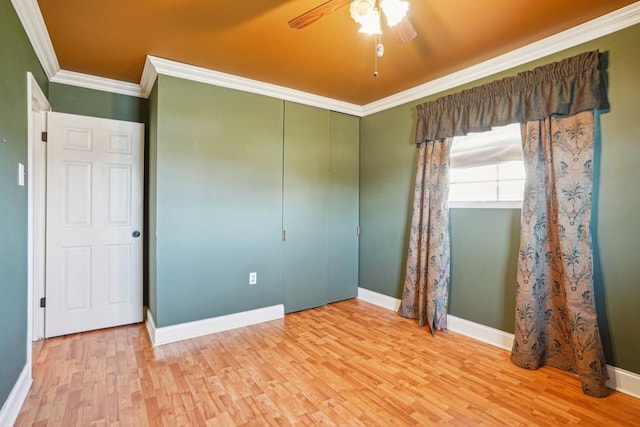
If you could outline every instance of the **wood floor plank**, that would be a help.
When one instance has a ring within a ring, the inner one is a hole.
[[[448,331],[434,336],[411,320],[402,318],[392,312],[355,299],[288,315],[283,319],[152,348],[143,324],[54,338],[33,344],[33,384],[17,421],[18,426],[286,426],[328,425],[347,426],[497,425],[518,426],[594,425],[631,426],[640,425],[640,400],[615,392],[602,400],[583,395],[577,376],[546,367],[532,372],[511,364],[508,352]]]

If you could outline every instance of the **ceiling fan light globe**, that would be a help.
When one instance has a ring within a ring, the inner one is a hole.
[[[375,0],[352,0],[350,8],[350,14],[353,20],[357,23],[363,25],[367,20],[371,12],[375,10]]]
[[[385,16],[387,24],[392,27],[400,23],[407,13],[409,8],[409,2],[402,0],[382,0],[380,4]]]
[[[382,34],[381,27],[380,18],[380,14],[377,10],[373,10],[361,24],[361,28],[359,30],[360,33],[371,34]]]

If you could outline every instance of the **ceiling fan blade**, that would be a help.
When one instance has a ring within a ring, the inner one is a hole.
[[[413,40],[417,35],[417,34],[413,26],[407,17],[404,17],[401,22],[393,27],[389,27],[396,44],[402,44],[407,43]]]
[[[343,7],[349,4],[352,0],[329,0],[322,4],[293,19],[288,22],[289,26],[294,29],[301,29],[311,24],[324,16],[334,12]]]

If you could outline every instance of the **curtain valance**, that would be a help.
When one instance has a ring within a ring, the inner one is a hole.
[[[572,115],[582,111],[607,108],[608,104],[605,87],[600,71],[600,56],[598,51],[592,51],[549,64],[471,89],[437,99],[417,106],[418,116],[416,132],[416,143],[450,137],[464,135],[470,132],[480,132],[489,130],[493,127],[517,122],[524,123],[533,120],[541,120],[552,115]]]

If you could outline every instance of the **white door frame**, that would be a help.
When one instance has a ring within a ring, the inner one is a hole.
[[[44,309],[40,308],[40,297],[44,295],[45,278],[40,272],[44,271],[45,261],[43,254],[45,246],[45,219],[42,208],[45,203],[46,188],[41,185],[42,177],[46,177],[46,159],[41,154],[43,150],[37,150],[37,145],[42,143],[39,136],[46,130],[46,122],[35,116],[51,110],[51,105],[32,74],[27,71],[27,112],[28,158],[27,162],[28,210],[28,251],[27,264],[28,268],[27,277],[28,281],[27,314],[27,360],[30,367],[32,358],[32,341],[44,338]]]

